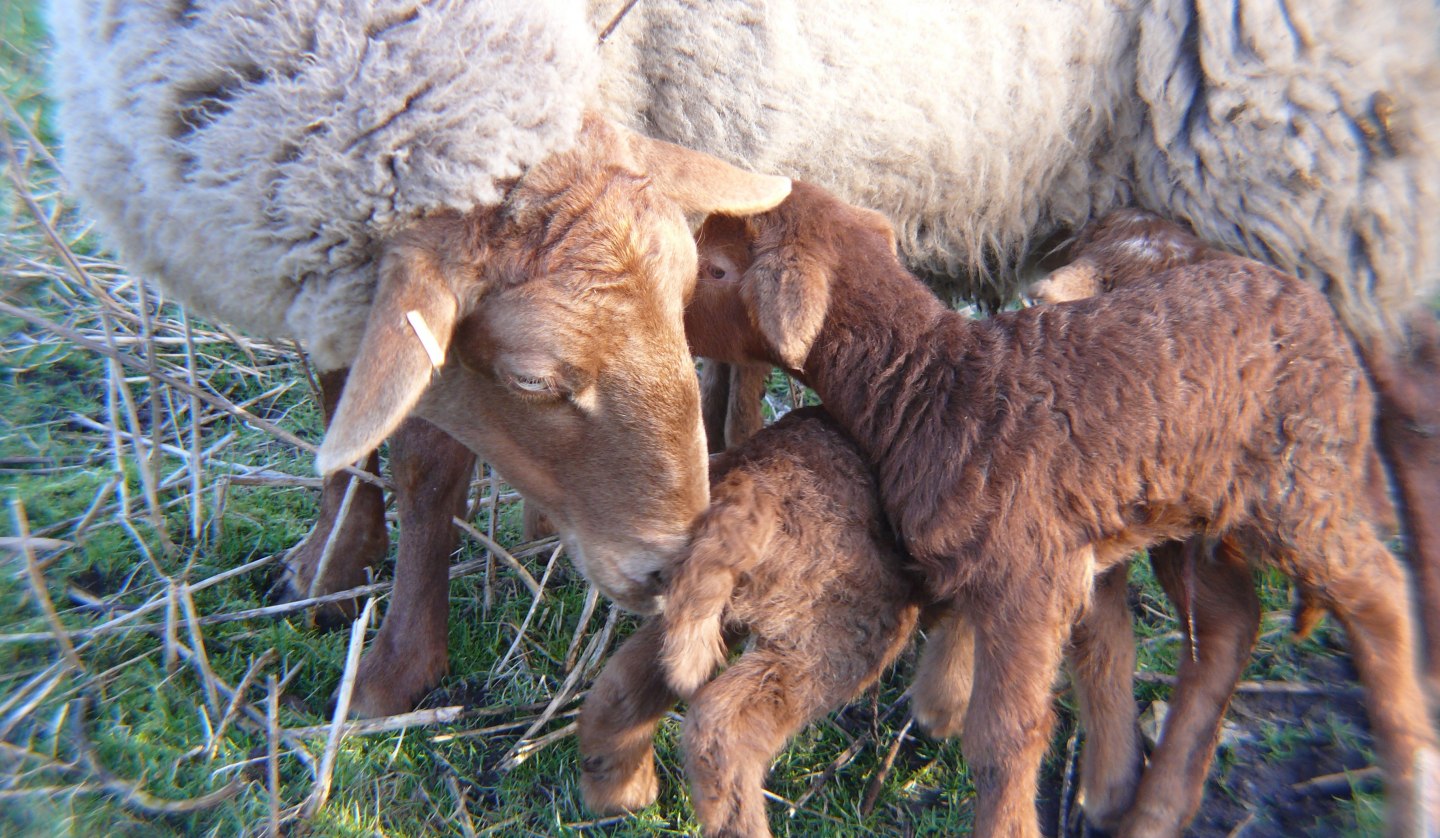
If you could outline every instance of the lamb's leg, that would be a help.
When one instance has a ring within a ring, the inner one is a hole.
[[[663,614],[664,636],[660,658],[671,685],[682,697],[693,694],[724,660],[727,647],[722,617],[739,577],[760,561],[777,523],[774,497],[761,491],[752,477],[738,470],[730,473],[712,494],[712,503],[695,525],[690,550],[673,573]]]
[[[974,684],[962,742],[963,753],[976,786],[977,797],[975,835],[1037,838],[1040,834],[1035,804],[1039,769],[1053,729],[1052,690],[1073,616],[1050,602],[1016,603],[1009,614],[976,613]]]
[[[1178,836],[1200,808],[1206,776],[1218,745],[1223,716],[1258,636],[1261,609],[1248,561],[1223,544],[1212,556],[1192,552],[1202,550],[1202,539],[1194,538],[1183,544],[1173,541],[1152,549],[1150,555],[1157,577],[1179,614],[1185,648],[1181,649],[1178,676],[1160,744],[1153,754],[1134,804],[1118,832],[1127,836]],[[1187,592],[1185,561],[1194,561]],[[1195,659],[1190,658],[1191,638],[1189,630],[1193,618]]]
[[[1388,831],[1393,836],[1435,835],[1440,829],[1440,760],[1416,671],[1409,598],[1395,593],[1406,589],[1406,576],[1397,562],[1366,524],[1342,533],[1331,532],[1324,550],[1296,557],[1291,566],[1298,581],[1319,593],[1346,630],[1353,659],[1366,694],[1366,706],[1385,778]]]
[[[384,520],[384,499],[380,486],[357,480],[351,491],[351,476],[342,472],[329,476],[322,485],[319,516],[312,530],[287,558],[284,571],[275,588],[275,598],[282,603],[309,598],[314,580],[347,492],[352,495],[343,526],[335,536],[323,577],[314,587],[314,595],[323,595],[363,585],[368,581],[367,570],[377,567],[387,553],[388,541]],[[328,422],[338,404],[347,373],[344,369],[321,374],[319,378],[324,416]],[[316,620],[323,624],[336,624],[351,621],[358,612],[355,600],[340,600],[317,609]],[[371,452],[363,467],[374,475],[379,473],[379,454]]]
[[[452,517],[463,515],[476,458],[470,450],[427,421],[413,417],[405,421],[391,439],[391,471],[395,486],[401,534],[392,598],[379,632],[360,662],[351,708],[353,716],[374,717],[410,711],[436,683],[448,668],[447,634],[449,577],[449,560],[458,543]]]
[[[1413,574],[1417,584],[1424,642],[1426,687],[1433,707],[1440,707],[1440,519],[1434,512],[1440,509],[1440,325],[1431,311],[1419,311],[1410,318],[1408,347],[1395,354],[1373,348],[1366,352],[1366,362],[1379,395],[1378,441],[1395,481]]]
[[[632,635],[612,656],[589,692],[580,712],[578,736],[582,770],[581,789],[587,807],[605,815],[641,809],[653,802],[659,793],[653,758],[653,740],[658,722],[676,701],[676,695],[668,689],[659,660],[662,625],[660,619],[651,619]]]
[[[1132,803],[1144,766],[1133,688],[1136,655],[1127,592],[1127,563],[1112,568],[1096,580],[1091,603],[1074,627],[1068,658],[1086,734],[1080,769],[1080,797],[1086,820],[1092,825],[1111,830]]]
[[[697,692],[689,707],[683,731],[686,772],[692,787],[692,799],[705,836],[770,836],[764,805],[763,781],[771,762],[792,736],[824,709],[824,701],[832,698],[804,681],[814,675],[773,649],[755,648]]]
[[[933,736],[947,738],[961,736],[970,702],[974,667],[975,640],[973,626],[958,609],[949,608],[939,612],[934,624],[926,627],[926,640],[922,648],[914,680],[911,687],[913,714],[920,726]],[[936,612],[932,609],[925,612],[928,619]]]

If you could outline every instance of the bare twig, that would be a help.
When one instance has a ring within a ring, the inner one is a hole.
[[[501,770],[513,770],[529,757],[558,738],[555,734],[549,734],[533,741],[529,738],[551,720],[561,707],[572,698],[573,692],[581,677],[603,657],[618,616],[618,611],[612,604],[603,629],[593,637],[581,659],[581,663],[571,670],[548,706],[500,762]]]
[[[274,648],[269,648],[259,657],[252,660],[233,693],[209,742],[204,751],[207,760],[213,760],[218,752],[219,744],[227,728],[244,702],[244,698],[256,676],[276,658],[277,654]]]
[[[598,589],[593,585],[589,585],[585,600],[563,663],[563,671],[567,673],[575,666],[578,650],[598,601]]]
[[[462,705],[421,710],[373,719],[348,720],[343,723],[342,737],[381,734],[416,727],[452,723],[463,716],[466,708]],[[288,734],[299,737],[305,737],[331,733],[335,727],[331,724],[287,729]]]
[[[352,478],[347,478],[346,488],[336,517],[326,535],[320,558],[310,581],[307,592],[307,598],[317,597],[324,576],[340,538],[340,532],[345,525],[359,483]],[[314,611],[309,618],[313,621]]]
[[[869,782],[860,807],[860,813],[862,817],[868,817],[873,810],[875,804],[883,788],[884,783],[892,768],[902,745],[908,734],[914,720],[913,716],[906,719],[904,726],[896,735],[892,744],[882,762]]]
[[[1262,681],[1240,681],[1236,687],[1237,692],[1268,694],[1297,695],[1317,695],[1341,697],[1360,697],[1364,694],[1358,686],[1335,686],[1306,682]],[[1140,671],[1135,673],[1136,681],[1174,685],[1177,681],[1176,677],[1168,674]]]
[[[490,680],[498,674],[506,671],[506,665],[518,649],[524,638],[529,625],[538,607],[541,597],[541,593],[549,579],[552,571],[561,551],[561,547],[557,545],[547,563],[541,579],[534,593],[531,604],[516,633],[515,639],[500,660],[491,670]]]
[[[628,0],[625,4],[602,30],[598,36],[597,43],[603,46],[611,35],[612,35],[624,18],[638,2],[638,0]]]
[[[266,761],[266,773],[269,796],[267,827],[267,833],[270,838],[277,838],[280,834],[280,800],[278,754],[280,737],[278,720],[280,688],[272,674],[268,679],[266,723],[265,727],[267,744]]]
[[[20,548],[26,563],[27,575],[34,598],[51,629],[52,635],[68,665],[83,676],[86,670],[75,649],[71,639],[61,622],[46,588],[45,582],[29,540],[29,525],[23,502],[19,497],[14,497],[10,504],[16,534],[21,543]]]
[[[348,651],[328,740],[321,761],[319,771],[311,792],[302,810],[302,816],[308,819],[314,816],[327,801],[330,793],[335,760],[346,729],[345,721],[348,714],[361,654],[364,647],[364,635],[374,611],[376,601],[373,597],[368,599],[358,619],[352,624]]]
[[[1290,787],[1295,791],[1304,794],[1330,797],[1350,794],[1354,789],[1378,787],[1384,775],[1379,766],[1368,766],[1363,768],[1317,776],[1294,784]]]

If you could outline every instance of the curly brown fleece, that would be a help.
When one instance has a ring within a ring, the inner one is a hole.
[[[1072,622],[1083,620],[1095,577],[1146,545],[1202,534],[1279,567],[1337,615],[1348,631],[1389,782],[1390,828],[1401,835],[1418,828],[1422,793],[1430,792],[1437,757],[1413,662],[1411,617],[1392,593],[1405,585],[1403,572],[1364,518],[1362,482],[1374,401],[1358,360],[1323,296],[1297,280],[1253,263],[1205,262],[1097,298],[972,321],[946,308],[897,262],[872,213],[848,206],[814,186],[798,185],[778,209],[747,219],[711,219],[701,234],[701,257],[728,263],[739,277],[703,280],[687,313],[687,333],[696,352],[729,361],[771,360],[806,379],[876,468],[886,509],[933,595],[974,618],[974,691],[963,719],[965,752],[978,790],[977,833],[1036,836],[1036,774],[1051,730],[1050,693]],[[916,712],[943,727],[960,725],[941,707],[919,707]],[[950,667],[927,669],[922,659],[920,682]]]
[[[874,476],[844,432],[819,408],[796,410],[737,448],[712,459],[712,504],[697,522],[691,546],[672,570],[663,617],[650,620],[615,653],[591,690],[580,715],[582,790],[589,807],[604,812],[633,810],[652,803],[658,791],[652,747],[656,724],[680,694],[690,698],[684,730],[685,763],[695,807],[706,836],[768,836],[762,783],[771,761],[794,733],[870,685],[896,657],[912,633],[919,609],[917,593],[880,506]],[[727,647],[749,636],[746,652],[712,681],[710,675],[724,660]]]

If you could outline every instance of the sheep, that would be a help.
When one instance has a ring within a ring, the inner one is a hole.
[[[1326,289],[1348,327],[1379,358],[1370,365],[1381,393],[1381,430],[1406,510],[1423,510],[1439,500],[1440,333],[1429,311],[1416,311],[1440,279],[1440,140],[1434,3],[1248,3],[1108,0],[1057,6],[1040,0],[897,6],[882,0],[850,0],[842,7],[745,0],[720,5],[650,0],[627,11],[597,51],[593,31],[614,20],[618,0],[425,4],[403,1],[359,8],[314,0],[277,13],[250,0],[175,9],[131,1],[51,0],[55,85],[67,173],[132,266],[194,309],[261,333],[298,338],[335,387],[355,352],[375,287],[379,242],[435,209],[466,211],[499,201],[505,181],[571,141],[587,103],[637,130],[761,170],[805,176],[890,216],[908,261],[964,296],[997,304],[1016,292],[1020,267],[1037,245],[1114,206],[1135,203],[1189,222],[1205,237],[1304,276]],[[344,589],[378,559],[383,525],[376,500],[351,505],[341,544],[323,579],[313,579],[334,515],[324,516],[293,558],[288,588],[296,594]],[[1440,594],[1440,523],[1412,513],[1406,519],[1425,587]],[[348,478],[330,477],[321,507],[339,511]]]
[[[800,408],[711,461],[711,504],[696,522],[691,545],[669,566],[663,614],[642,625],[613,655],[591,689],[580,713],[581,787],[587,806],[606,814],[637,810],[654,802],[658,792],[652,744],[658,722],[680,696],[689,700],[682,734],[686,770],[697,815],[706,836],[769,836],[761,785],[770,763],[793,734],[872,684],[907,644],[921,610],[917,592],[879,503],[874,475],[838,426],[819,408]],[[711,673],[724,662],[726,649],[748,636],[744,653],[711,681]]]
[[[924,579],[924,594],[966,616],[940,628],[920,659],[915,688],[915,715],[933,731],[965,730],[962,746],[977,785],[977,834],[1036,835],[1036,777],[1051,725],[1049,693],[1071,625],[1101,665],[1125,653],[1106,644],[1117,633],[1089,630],[1115,608],[1084,606],[1138,548],[1198,536],[1220,543],[1223,556],[1252,556],[1284,571],[1344,624],[1365,690],[1387,786],[1391,834],[1414,834],[1440,814],[1436,791],[1440,761],[1412,658],[1412,628],[1406,604],[1393,595],[1406,578],[1365,517],[1361,476],[1369,443],[1374,399],[1358,359],[1322,294],[1298,280],[1259,265],[1202,264],[1123,290],[1063,306],[1039,306],[974,322],[947,308],[894,258],[884,217],[845,204],[820,188],[798,182],[777,210],[744,218],[712,217],[701,230],[700,258],[722,277],[702,277],[686,319],[692,349],[723,361],[775,363],[808,383],[875,468],[885,511]],[[1096,759],[1080,790],[1087,807],[1128,801],[1137,761],[1124,753]],[[1082,704],[1134,701],[1101,679],[1077,678]],[[973,665],[972,693],[950,700],[941,682]],[[1142,813],[1123,827],[1141,835],[1152,827]],[[973,659],[961,668],[955,658],[973,642]],[[1095,822],[1111,821],[1117,813],[1098,811]]]

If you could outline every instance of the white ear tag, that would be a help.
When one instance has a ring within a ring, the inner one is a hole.
[[[443,365],[444,355],[433,333],[418,310],[411,310],[406,312],[406,318],[426,352],[433,368],[438,369]]]

